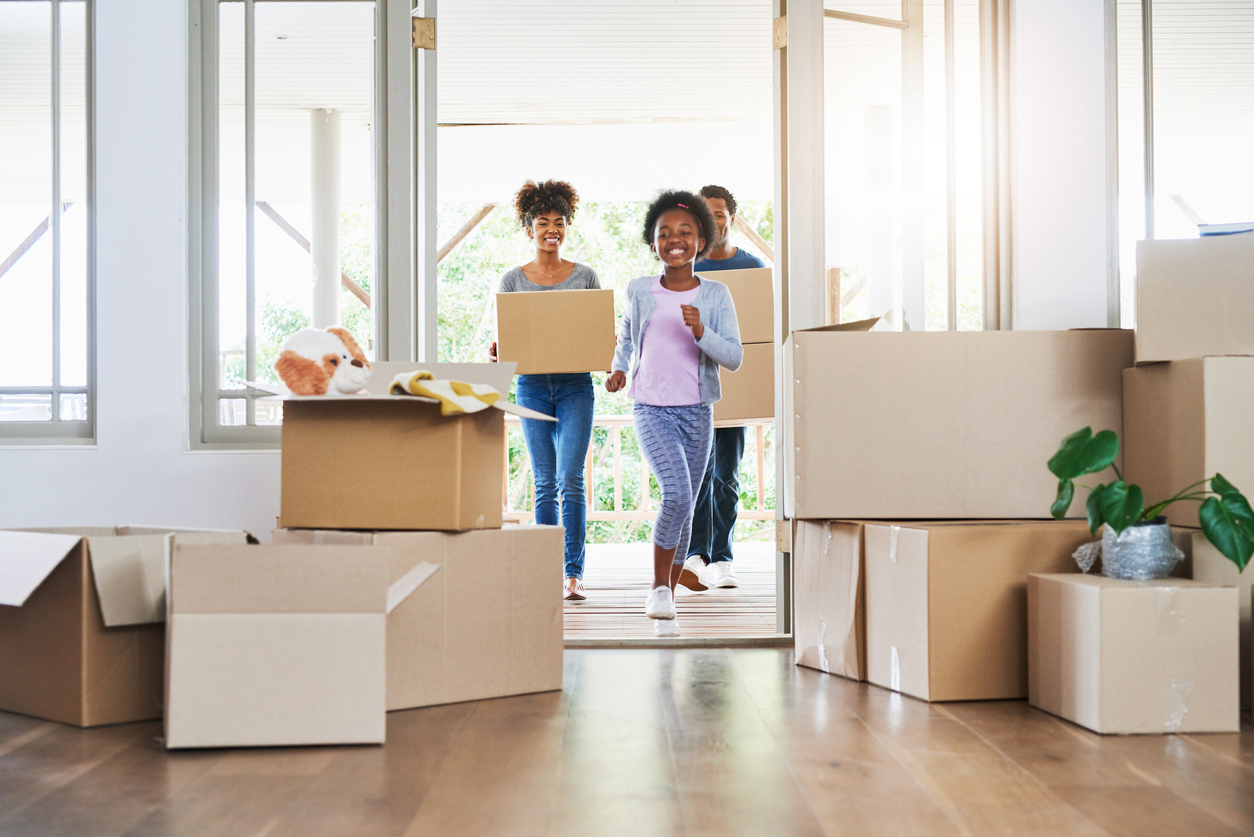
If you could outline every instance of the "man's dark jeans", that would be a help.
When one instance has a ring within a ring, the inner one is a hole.
[[[732,560],[732,539],[739,506],[739,468],[744,448],[745,428],[741,427],[715,428],[711,457],[695,505],[691,539],[688,551],[689,555],[701,555],[707,564]]]

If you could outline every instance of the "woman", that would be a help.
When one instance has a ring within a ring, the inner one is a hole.
[[[557,418],[557,423],[521,419],[535,480],[535,522],[554,526],[560,521],[565,530],[565,600],[584,601],[583,578],[586,534],[586,496],[584,484],[584,467],[593,424],[594,398],[591,374],[585,373],[518,375],[517,404]],[[500,279],[499,292],[532,292],[554,290],[600,289],[598,277],[590,267],[561,258],[560,251],[579,199],[574,187],[563,181],[526,182],[515,196],[515,212],[522,229],[535,246],[535,256],[529,263],[509,269]]]

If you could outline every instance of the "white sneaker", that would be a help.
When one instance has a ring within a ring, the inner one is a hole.
[[[680,636],[680,629],[678,623],[678,618],[664,620],[655,620],[653,626],[653,633],[654,637],[676,637]]]
[[[709,588],[703,581],[703,576],[706,568],[703,559],[698,555],[691,555],[685,561],[677,583],[695,591],[704,591]]]
[[[735,588],[739,586],[739,582],[734,574],[731,562],[727,561],[719,561],[708,566],[709,582],[711,586],[719,588]]]
[[[669,586],[654,587],[647,596],[645,604],[645,615],[649,618],[659,620],[673,620],[677,615]]]

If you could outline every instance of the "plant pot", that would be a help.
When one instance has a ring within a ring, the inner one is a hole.
[[[1151,521],[1144,521],[1133,524],[1117,536],[1109,526],[1104,527],[1101,545],[1102,575],[1110,578],[1140,580],[1166,578],[1184,557],[1184,553],[1173,543],[1169,527],[1163,516]]]

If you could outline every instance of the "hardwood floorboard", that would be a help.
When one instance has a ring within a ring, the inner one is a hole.
[[[1254,833],[1254,727],[1232,735],[1098,736],[1015,701],[932,705],[793,665],[788,649],[571,649],[566,655],[563,691],[391,713],[386,746],[290,748],[166,752],[155,722],[85,730],[0,713],[0,836],[11,837],[396,837],[411,835],[559,837],[685,837],[897,835],[1038,835],[1216,837]]]

